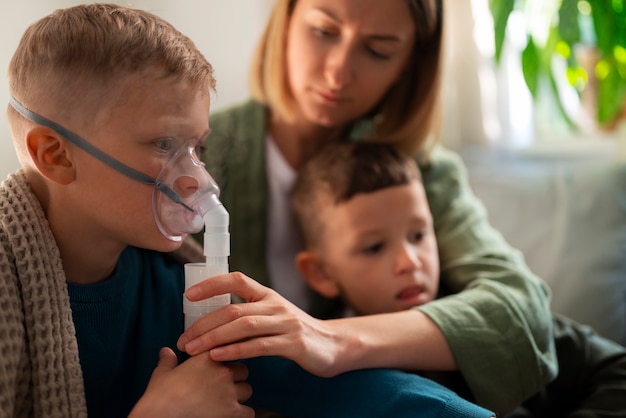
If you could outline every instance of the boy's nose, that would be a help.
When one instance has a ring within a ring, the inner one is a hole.
[[[197,192],[199,188],[199,184],[197,179],[191,176],[185,175],[177,177],[173,184],[173,190],[182,198],[188,197],[192,195]]]

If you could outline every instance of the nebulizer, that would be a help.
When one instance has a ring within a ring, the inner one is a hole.
[[[228,273],[228,257],[230,253],[229,215],[219,199],[219,189],[216,183],[206,170],[204,165],[198,158],[198,153],[193,143],[188,143],[176,152],[165,166],[155,180],[155,189],[153,193],[153,211],[157,225],[162,233],[171,240],[179,241],[182,234],[190,234],[200,232],[204,226],[204,263],[185,263],[185,291],[190,287],[212,276]],[[185,329],[189,328],[195,321],[204,315],[231,303],[231,294],[223,294],[199,301],[193,302],[183,296],[183,310],[185,318]]]
[[[58,124],[28,109],[11,96],[8,101],[14,109],[28,120],[51,129],[91,155],[122,174],[140,182],[154,186],[152,200],[154,217],[157,225],[162,234],[172,241],[181,241],[186,234],[199,233],[204,226],[204,263],[185,263],[185,291],[190,287],[210,277],[228,272],[228,258],[230,254],[229,215],[219,199],[219,188],[198,157],[198,140],[188,140],[174,152],[156,178],[136,170],[108,155],[78,135]],[[183,295],[183,311],[185,318],[185,329],[202,316],[230,303],[232,298],[229,293],[194,302],[190,301]]]
[[[205,226],[204,239],[204,247],[205,263],[185,263],[185,290],[194,285],[212,276],[228,273],[228,257],[230,253],[230,236],[228,231],[229,219],[229,214],[216,197],[217,204],[204,215]],[[231,303],[231,294],[223,294],[199,301],[193,302],[183,296],[183,310],[185,318],[185,330],[189,328],[195,321],[204,315]]]
[[[229,221],[229,214],[219,200],[217,191],[213,196],[214,205],[204,215],[204,249],[205,263],[185,263],[185,291],[190,287],[212,276],[228,273],[228,257],[230,253],[230,235],[228,231]],[[211,312],[231,303],[231,294],[224,294],[194,302],[190,301],[183,296],[183,309],[185,320],[185,330],[189,328],[195,321],[207,313]]]

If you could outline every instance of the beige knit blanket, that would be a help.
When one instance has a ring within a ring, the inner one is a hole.
[[[20,171],[8,177],[0,187],[0,418],[27,417],[67,418],[87,416],[82,377],[74,328],[65,278],[59,251],[40,204],[30,187],[24,173]]]

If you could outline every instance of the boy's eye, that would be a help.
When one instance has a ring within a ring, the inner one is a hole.
[[[173,142],[174,144],[174,139],[172,138],[163,138],[156,141],[155,140],[155,145],[159,151],[164,152],[168,152],[172,150]]]
[[[194,150],[195,153],[197,158],[200,159],[203,154],[206,150],[207,149],[204,145],[204,143],[197,143]]]

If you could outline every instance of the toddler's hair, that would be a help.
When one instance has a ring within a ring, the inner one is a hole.
[[[348,201],[357,194],[374,192],[385,188],[407,184],[414,180],[421,181],[421,174],[415,161],[409,156],[399,151],[391,145],[380,142],[361,142],[332,143],[324,147],[302,167],[290,195],[291,203],[298,227],[306,245],[315,245],[318,241],[322,227],[321,214],[325,205],[335,205]]]

